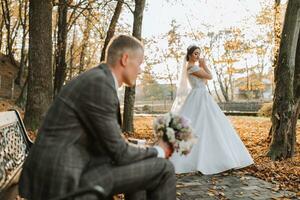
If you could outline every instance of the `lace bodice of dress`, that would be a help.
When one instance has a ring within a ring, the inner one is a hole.
[[[201,88],[205,89],[206,87],[204,80],[201,80],[203,79],[197,77],[194,75],[191,74],[197,71],[200,71],[201,70],[199,66],[193,66],[191,67],[187,70],[188,74],[188,79],[190,84],[193,89],[196,88]]]

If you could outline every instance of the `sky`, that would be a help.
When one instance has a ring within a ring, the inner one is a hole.
[[[262,8],[261,2],[267,1],[272,2],[274,1],[270,0],[195,0],[147,0],[146,8],[144,12],[142,32],[142,38],[148,38],[153,37],[157,38],[160,48],[166,48],[167,42],[164,38],[160,40],[160,36],[167,33],[171,28],[171,21],[174,20],[180,25],[180,30],[182,33],[187,32],[193,32],[197,31],[206,32],[210,31],[215,32],[219,30],[224,30],[225,28],[236,27],[244,28],[246,37],[251,38],[255,38],[260,28],[255,24],[255,16],[258,15]],[[183,42],[186,47],[192,44],[200,45],[198,40],[197,42],[192,36]],[[165,62],[161,64],[153,67],[154,71],[159,71],[164,69]],[[282,3],[287,2],[283,0]]]
[[[169,3],[164,0],[149,0],[144,13],[143,28],[143,36],[147,37],[167,32],[170,28],[170,22],[174,19],[181,25],[182,30],[191,30],[193,31],[199,28],[204,28],[202,24],[208,24],[212,26],[210,29],[217,30],[232,26],[238,26],[241,24],[241,20],[257,14],[261,8],[258,0],[187,0],[170,1],[174,3]]]

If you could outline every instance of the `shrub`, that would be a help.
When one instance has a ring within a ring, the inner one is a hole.
[[[145,112],[149,113],[151,111],[151,107],[149,105],[145,105],[142,107],[142,111]]]
[[[258,116],[269,117],[271,117],[272,113],[273,102],[268,102],[270,103],[264,103],[261,108],[260,108],[258,112]]]

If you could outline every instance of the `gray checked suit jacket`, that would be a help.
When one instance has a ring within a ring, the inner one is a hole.
[[[111,191],[113,186],[112,181],[113,175],[110,170],[112,166],[121,165],[125,165],[148,158],[157,156],[157,151],[153,148],[140,148],[129,145],[120,135],[121,131],[118,122],[118,117],[119,101],[115,89],[113,77],[107,65],[103,64],[90,70],[80,75],[65,85],[49,109],[42,125],[38,132],[37,138],[25,162],[20,181],[19,188],[21,196],[31,200],[46,200],[76,190],[77,188],[91,184],[96,180],[101,183],[107,193]],[[90,174],[96,168],[95,174]]]

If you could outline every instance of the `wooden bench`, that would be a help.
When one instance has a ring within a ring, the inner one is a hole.
[[[17,184],[23,164],[31,146],[32,142],[28,136],[22,120],[17,110],[10,110],[12,111],[0,112],[0,199],[10,200],[11,199],[15,199],[18,192]]]

